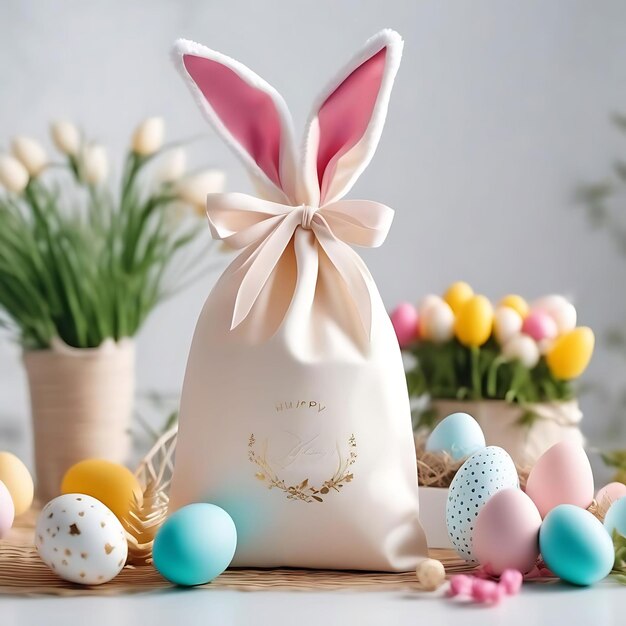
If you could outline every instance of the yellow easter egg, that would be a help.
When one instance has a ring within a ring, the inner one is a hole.
[[[101,459],[86,459],[72,466],[66,473],[62,481],[61,494],[78,493],[94,497],[108,507],[121,522],[128,520],[130,511],[136,499],[141,503],[142,491],[138,481],[131,471],[122,465]]]
[[[0,481],[5,484],[10,494],[13,501],[16,516],[20,515],[28,510],[32,504],[34,491],[33,480],[28,470],[22,461],[16,456],[9,452],[0,452]]]
[[[475,295],[468,300],[461,308],[457,315],[455,325],[455,334],[457,338],[463,345],[477,347],[482,345],[488,340],[491,335],[493,324],[494,315],[493,308],[489,300],[484,295]]]
[[[525,299],[518,295],[514,294],[510,294],[501,299],[497,306],[505,306],[514,309],[522,318],[522,319],[526,318],[529,312],[529,306]]]
[[[546,355],[546,362],[552,374],[557,378],[567,380],[579,377],[584,371],[588,365],[593,352],[595,340],[593,331],[587,327],[578,327],[568,333],[562,335],[555,340],[551,348]]]
[[[467,282],[458,281],[450,285],[443,297],[444,301],[448,304],[454,313],[457,314],[463,304],[469,300],[474,294],[472,287]]]

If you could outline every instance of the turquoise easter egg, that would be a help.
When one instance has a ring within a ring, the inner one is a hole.
[[[436,452],[446,452],[455,460],[468,457],[486,446],[485,438],[481,428],[474,418],[466,413],[459,412],[448,415],[432,431],[426,442],[426,450]]]
[[[548,568],[556,575],[565,581],[578,585],[587,586],[599,581],[606,577],[612,569],[615,557],[613,543],[601,522],[585,509],[569,504],[563,504],[552,509],[545,517],[539,533],[540,552]]]
[[[231,562],[235,552],[237,537],[235,525],[229,514],[218,506],[206,503],[196,503],[184,507],[172,514],[158,531],[153,546],[153,561],[156,568],[167,580],[179,585],[190,586],[208,583],[224,571]]]
[[[614,531],[616,531],[621,535],[626,537],[626,496],[624,496],[615,501],[608,510],[605,516],[604,525],[610,536],[612,536]]]

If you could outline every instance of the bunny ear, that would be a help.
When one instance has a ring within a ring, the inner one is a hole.
[[[370,161],[378,144],[386,116],[392,85],[400,63],[403,45],[400,35],[394,31],[386,29],[370,39],[361,51],[322,95],[314,108],[306,130],[304,150],[304,183],[309,203],[320,206],[336,200],[348,192]]]
[[[269,198],[283,200],[293,198],[295,191],[295,155],[291,117],[283,99],[276,90],[244,65],[224,55],[191,41],[181,39],[175,43],[173,51],[174,61],[190,88],[201,109],[215,130],[235,152],[250,170]]]

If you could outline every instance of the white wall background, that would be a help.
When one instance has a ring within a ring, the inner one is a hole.
[[[513,290],[532,297],[557,290],[573,296],[578,307],[580,321],[595,328],[601,338],[605,329],[626,319],[626,295],[622,286],[625,266],[602,233],[592,234],[571,198],[578,182],[603,176],[626,144],[608,123],[609,112],[626,108],[626,3],[618,1],[479,0],[469,1],[363,0],[295,0],[85,1],[4,0],[0,5],[0,148],[17,132],[45,138],[49,120],[65,116],[76,121],[120,156],[135,123],[146,115],[161,114],[166,118],[171,139],[207,133],[194,150],[195,164],[219,164],[228,171],[230,189],[243,190],[249,186],[237,162],[208,130],[167,56],[173,39],[185,35],[246,62],[286,95],[298,124],[302,124],[312,99],[333,73],[367,37],[386,25],[396,28],[406,38],[405,55],[393,96],[387,127],[377,155],[351,196],[381,200],[396,209],[396,221],[384,248],[364,254],[388,305],[442,289],[452,280],[463,278],[494,299]],[[209,277],[177,300],[161,307],[148,322],[139,340],[139,382],[144,390],[179,390],[195,320],[213,278]],[[0,439],[27,428],[28,411],[25,382],[16,346],[0,337]],[[600,343],[587,379],[618,384],[625,378],[623,367]],[[612,416],[603,401],[589,396],[584,399],[587,434],[600,443]]]

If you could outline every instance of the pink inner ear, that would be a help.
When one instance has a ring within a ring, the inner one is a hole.
[[[183,61],[185,68],[221,121],[235,139],[250,155],[272,182],[281,188],[280,175],[281,122],[274,101],[267,93],[248,84],[234,71],[216,61],[192,55],[183,55]]]
[[[320,136],[317,161],[317,172],[320,185],[322,203],[335,172],[338,160],[359,142],[367,130],[378,95],[383,77],[387,50],[383,48],[353,71],[325,101],[318,113]]]

